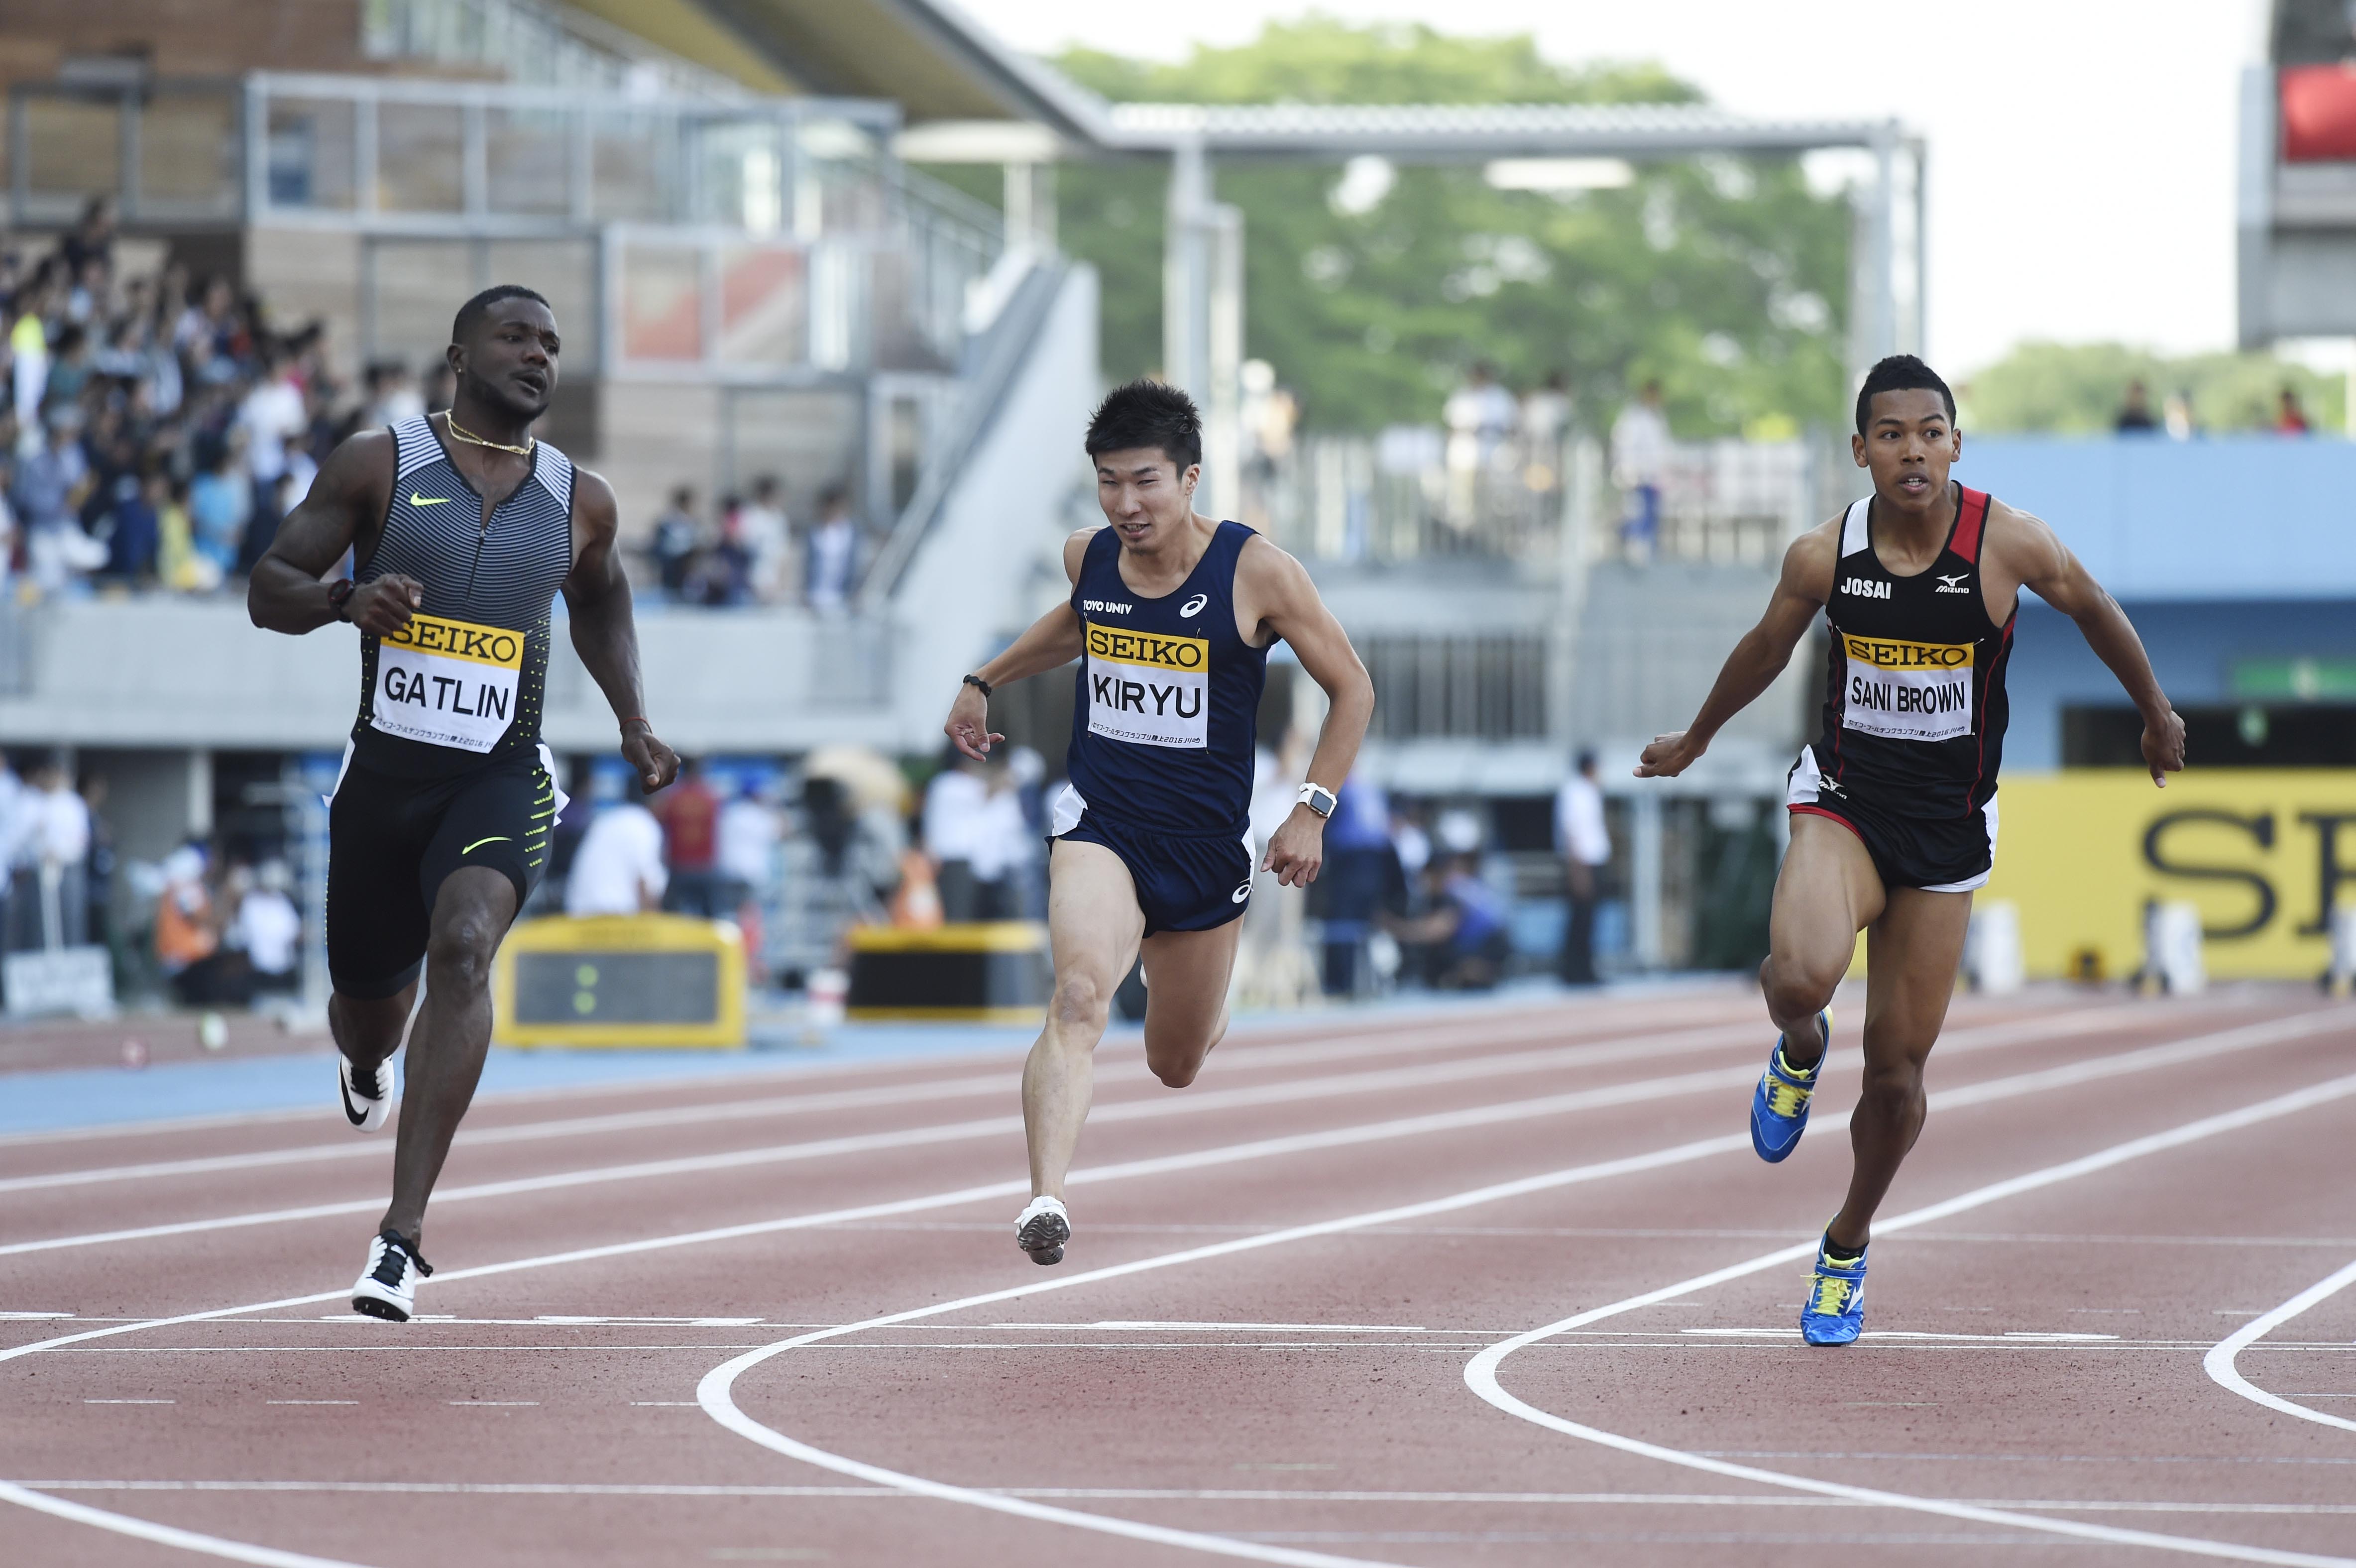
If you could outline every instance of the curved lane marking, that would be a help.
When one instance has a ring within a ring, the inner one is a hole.
[[[1813,1240],[1569,1316],[1489,1347],[1468,1362],[1464,1377],[1475,1395],[1512,1415],[1573,1437],[1640,1456],[1757,1484],[1962,1520],[2104,1542],[2295,1568],[2351,1568],[2356,1559],[2286,1552],[2043,1517],[1949,1499],[1920,1497],[1755,1467],[1656,1444],[1577,1423],[1529,1404],[1503,1389],[1497,1373],[1505,1359],[1518,1349],[1578,1327],[1814,1256]],[[2356,1094],[2356,1075],[2349,1075],[2120,1144],[2069,1162],[1997,1182],[1876,1223],[1877,1234],[1911,1229],[1994,1202]]]
[[[2209,1378],[2231,1391],[2276,1412],[2324,1425],[2356,1433],[2356,1421],[2307,1407],[2253,1385],[2237,1369],[2238,1355],[2276,1329],[2356,1282],[2356,1262],[2342,1269],[2246,1325],[2209,1350],[2202,1366]]]
[[[269,1568],[360,1568],[348,1562],[277,1550],[195,1532],[91,1507],[0,1481],[0,1499],[73,1522],[159,1544]]]

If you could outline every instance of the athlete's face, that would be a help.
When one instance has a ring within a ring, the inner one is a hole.
[[[1173,537],[1190,521],[1193,510],[1192,498],[1200,472],[1199,464],[1182,468],[1159,447],[1098,453],[1096,460],[1100,506],[1126,548],[1153,551],[1162,541]]]
[[[1950,467],[1960,456],[1960,436],[1939,392],[1928,388],[1878,392],[1870,402],[1866,434],[1852,437],[1856,464],[1870,470],[1878,498],[1901,510],[1930,510],[1945,493]]]
[[[494,302],[466,343],[452,345],[451,366],[478,397],[528,422],[544,414],[557,380],[561,342],[551,310],[536,300],[516,297]]]

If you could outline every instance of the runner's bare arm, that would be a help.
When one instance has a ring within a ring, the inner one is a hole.
[[[1677,776],[1699,757],[1724,724],[1766,691],[1788,665],[1793,650],[1831,596],[1842,519],[1837,518],[1797,539],[1787,551],[1776,589],[1761,621],[1740,640],[1725,662],[1698,714],[1687,730],[1659,736],[1644,749],[1634,771],[1637,778]]]
[[[595,473],[576,469],[573,494],[574,564],[562,587],[570,616],[572,641],[585,668],[604,692],[621,725],[620,750],[649,793],[669,785],[679,771],[679,757],[656,736],[646,716],[630,588],[617,549],[618,516],[616,500],[607,482]]]
[[[394,467],[394,446],[389,431],[365,431],[340,443],[319,471],[306,497],[283,522],[265,554],[256,564],[249,583],[249,613],[255,626],[298,636],[337,619],[323,578],[358,542],[361,557],[372,550],[389,503]],[[423,585],[407,576],[387,574],[355,590],[347,606],[351,620],[364,631],[380,636],[398,631],[423,603]]]
[[[1007,649],[973,673],[993,689],[1057,668],[1080,657],[1085,640],[1080,620],[1067,601],[1052,607]],[[988,729],[988,700],[979,688],[969,683],[960,685],[943,731],[962,755],[983,761],[991,746],[1005,737]],[[1078,531],[1067,539],[1063,551],[1067,576],[1076,584],[1087,541],[1098,530],[1090,528]]]
[[[2090,647],[2116,677],[2144,719],[2141,751],[2156,787],[2166,788],[2166,773],[2183,770],[2185,759],[2185,727],[2162,690],[2137,633],[2115,600],[2096,582],[2046,521],[1998,502],[1988,520],[1983,592],[1992,592],[2007,581],[2032,590],[2075,622]]]
[[[1239,619],[1256,617],[1258,633],[1290,643],[1303,668],[1326,693],[1330,706],[1309,767],[1309,779],[1337,791],[1351,772],[1373,712],[1375,696],[1371,680],[1347,637],[1298,561],[1261,537],[1246,543],[1237,563],[1237,588]],[[1296,805],[1271,838],[1263,864],[1285,886],[1305,886],[1314,880],[1322,865],[1324,820],[1303,805]]]

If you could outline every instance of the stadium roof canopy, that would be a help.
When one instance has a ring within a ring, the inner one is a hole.
[[[788,84],[805,92],[893,100],[916,132],[909,154],[927,161],[1044,162],[1060,157],[1160,156],[1182,148],[1217,158],[1340,159],[1366,153],[1416,162],[1482,161],[1511,156],[1675,156],[1707,152],[1794,152],[1829,146],[1886,147],[1904,138],[1892,121],[1758,121],[1697,105],[1230,106],[1108,102],[1044,63],[1010,48],[948,0],[569,0],[572,5],[761,91]]]

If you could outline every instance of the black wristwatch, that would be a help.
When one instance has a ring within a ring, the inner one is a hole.
[[[962,677],[962,683],[975,688],[980,691],[986,700],[992,695],[992,686],[976,674],[969,673]]]
[[[327,591],[327,602],[336,620],[349,623],[352,618],[348,606],[358,585],[352,579],[344,579],[329,585]]]

